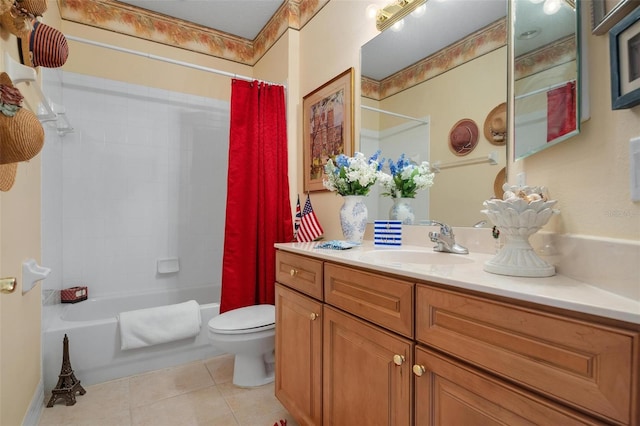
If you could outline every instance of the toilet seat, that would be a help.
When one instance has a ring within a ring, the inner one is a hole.
[[[209,330],[214,333],[225,334],[242,334],[253,333],[268,330],[275,328],[275,305],[263,304],[240,308],[228,311],[211,319],[208,323]]]

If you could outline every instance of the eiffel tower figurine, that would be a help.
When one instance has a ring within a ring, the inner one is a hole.
[[[63,341],[63,358],[61,371],[57,385],[52,391],[52,395],[46,407],[53,407],[54,403],[60,398],[64,398],[67,406],[73,406],[76,402],[76,392],[83,396],[86,392],[80,383],[80,380],[77,380],[71,367],[69,356],[69,347],[67,335],[65,334]]]

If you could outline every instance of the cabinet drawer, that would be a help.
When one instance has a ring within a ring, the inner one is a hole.
[[[413,293],[414,283],[381,276],[376,274],[358,271],[345,267],[326,263],[324,271],[325,302],[340,308],[350,313],[373,322],[388,329],[413,339]]]
[[[317,299],[322,300],[323,293],[322,284],[322,261],[312,259],[302,256],[279,250],[276,253],[276,280],[279,282]]]
[[[416,293],[416,337],[418,341],[463,360],[586,412],[617,424],[629,424],[637,420],[637,408],[634,400],[637,396],[636,384],[632,378],[638,362],[638,333],[573,319],[454,292],[418,285]]]

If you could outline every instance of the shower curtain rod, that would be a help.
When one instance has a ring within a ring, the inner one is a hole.
[[[283,84],[279,84],[233,73],[197,65],[152,54],[133,50],[90,40],[69,35],[65,35],[66,39],[96,46],[104,48],[118,51],[159,61],[169,63],[203,71],[246,81],[257,81],[273,85],[286,86]]]
[[[368,106],[364,105],[361,104],[361,108],[367,110],[378,112],[402,118],[419,122],[424,124],[428,124],[430,122],[427,120],[425,120],[393,112]]]

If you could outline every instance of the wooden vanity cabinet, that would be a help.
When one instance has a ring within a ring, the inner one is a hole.
[[[520,399],[530,391],[566,407],[565,412],[578,418],[577,411],[609,424],[638,425],[638,378],[639,358],[638,347],[639,335],[637,331],[603,325],[595,321],[581,320],[562,315],[491,299],[419,284],[416,289],[416,338],[418,343],[493,375],[517,386],[513,392],[515,398]],[[565,423],[541,422],[545,424],[571,424],[568,419]],[[498,400],[510,403],[509,398],[505,397]],[[533,407],[536,402],[529,398]],[[598,424],[594,419],[589,424]]]
[[[296,419],[303,425],[483,425],[615,425],[640,426],[640,326],[534,305],[424,282],[415,283],[400,277],[332,262],[328,262],[279,250],[276,256],[276,396]]]

